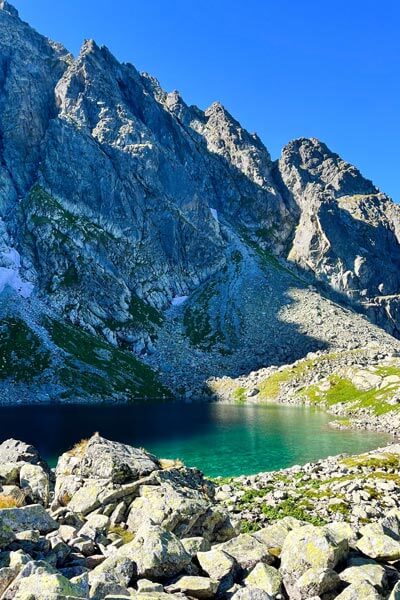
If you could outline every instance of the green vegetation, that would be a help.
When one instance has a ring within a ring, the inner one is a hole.
[[[21,319],[8,317],[0,321],[0,379],[12,378],[16,382],[29,382],[35,377],[41,374],[50,367],[51,361],[50,353],[43,346],[40,339]]]
[[[244,519],[240,521],[240,532],[243,533],[253,533],[259,530],[260,530],[261,526],[256,522],[251,521]]]
[[[323,525],[327,522],[307,511],[307,503],[296,501],[292,499],[286,499],[275,507],[264,505],[262,509],[263,514],[267,517],[269,521],[273,521],[281,519],[287,516],[290,516],[302,521],[310,523],[314,525]]]
[[[325,391],[321,391],[318,384],[310,386],[301,391],[300,396],[304,397],[312,403],[322,403],[327,406],[331,406],[340,403],[347,403],[351,404],[351,409],[367,408],[377,415],[385,414],[397,408],[384,400],[391,399],[393,394],[400,386],[388,386],[382,389],[378,389],[374,388],[366,391],[358,389],[350,380],[341,377],[337,375],[333,375],[329,377],[330,388]],[[400,370],[398,368],[395,374],[400,374]]]
[[[241,264],[243,257],[240,251],[238,250],[236,250],[231,253],[231,259],[233,263],[237,265]]]
[[[240,404],[245,402],[246,400],[246,392],[245,388],[241,387],[240,387],[233,391],[233,397],[236,403]]]
[[[400,467],[400,457],[398,454],[390,453],[384,453],[375,456],[367,455],[362,455],[345,458],[341,460],[341,463],[348,467],[355,467],[375,469],[393,469],[398,470]]]
[[[288,367],[274,373],[263,381],[257,384],[260,399],[275,399],[279,394],[282,385],[289,382],[296,381],[302,381],[300,380],[317,366],[315,365],[328,361],[332,361],[338,357],[338,353],[330,353],[311,359],[307,359],[303,360],[296,365]]]
[[[105,243],[114,237],[110,232],[106,232],[103,228],[82,215],[76,215],[67,209],[57,200],[39,185],[35,184],[32,188],[22,204],[22,209],[27,212],[34,227],[51,226],[56,236],[64,242],[69,242],[69,236],[64,233],[63,229],[69,231],[78,229],[86,241],[100,242]]]
[[[258,238],[262,239],[264,241],[270,241],[274,238],[275,228],[273,227],[266,228],[264,227],[256,230],[256,234]]]
[[[216,295],[216,281],[211,281],[195,296],[191,305],[186,308],[183,319],[186,334],[192,344],[204,350],[209,350],[219,343],[223,343],[225,339],[221,331],[215,330],[211,323],[209,311],[211,299]]]
[[[112,525],[108,530],[108,534],[112,533],[118,535],[122,540],[124,545],[133,541],[134,537],[135,537],[133,533],[125,529],[124,529],[119,525]]]
[[[170,392],[159,383],[155,374],[149,367],[138,360],[131,353],[115,348],[87,333],[70,325],[54,320],[46,319],[44,323],[54,343],[66,352],[65,365],[58,371],[62,382],[67,388],[80,392],[94,394],[106,399],[111,399],[117,393],[131,400],[138,398],[155,398],[170,397]]]
[[[249,504],[252,504],[256,498],[261,498],[268,494],[273,489],[273,485],[265,488],[259,489],[253,489],[251,488],[246,490],[243,496],[240,498],[239,503],[242,507],[244,507]]]
[[[135,325],[139,325],[144,326],[145,329],[151,329],[153,325],[161,326],[164,321],[164,317],[162,313],[155,308],[151,306],[145,302],[137,296],[132,296],[129,307],[129,312],[132,318]]]
[[[62,284],[66,287],[72,287],[78,285],[80,281],[78,271],[75,266],[76,265],[70,265],[65,272],[62,278]]]
[[[349,514],[350,510],[348,505],[347,503],[343,501],[339,501],[339,502],[332,504],[329,505],[329,511],[332,513],[337,513],[341,514],[345,516]]]

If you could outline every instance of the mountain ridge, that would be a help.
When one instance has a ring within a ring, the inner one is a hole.
[[[9,293],[12,287],[19,317],[30,319],[32,305],[39,324],[49,310],[56,320],[74,327],[79,339],[81,329],[107,347],[141,356],[176,394],[203,394],[208,377],[219,375],[237,376],[260,367],[289,363],[311,352],[345,348],[350,343],[361,345],[375,339],[388,349],[398,347],[398,342],[356,314],[362,312],[391,335],[399,336],[400,243],[399,209],[356,169],[315,139],[300,138],[289,143],[275,162],[258,136],[247,132],[218,101],[204,111],[186,104],[178,92],[164,93],[156,79],[115,58],[108,49],[91,40],[85,41],[77,57],[32,30],[6,1],[0,7],[0,115],[0,250],[0,268]],[[49,399],[96,399],[95,393],[68,388],[68,394],[58,380]],[[33,287],[27,300],[17,296],[23,283]],[[15,384],[10,371],[4,371],[3,390]],[[19,253],[18,268],[10,263],[10,251]],[[307,305],[314,306],[315,314],[307,315]],[[32,382],[32,401],[39,397]],[[2,306],[1,319],[11,316]],[[329,316],[338,302],[337,317]],[[129,393],[121,393],[121,402],[130,398]],[[141,385],[134,395],[147,393]],[[153,388],[168,394],[161,384]],[[342,338],[330,335],[335,328]],[[354,339],[345,330],[358,332]],[[8,354],[2,361],[12,365]],[[326,323],[318,324],[323,313]]]

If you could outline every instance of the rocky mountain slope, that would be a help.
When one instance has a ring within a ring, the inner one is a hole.
[[[0,2],[0,395],[0,402],[59,400],[131,400],[135,398],[204,393],[209,378],[222,375],[239,376],[258,368],[290,363],[316,351],[340,351],[376,342],[389,351],[399,347],[393,336],[399,336],[399,209],[394,203],[318,140],[296,140],[284,148],[280,161],[273,161],[257,134],[250,134],[217,102],[204,111],[186,104],[177,92],[165,93],[154,78],[116,60],[108,49],[86,40],[77,57],[31,29],[6,0]]]

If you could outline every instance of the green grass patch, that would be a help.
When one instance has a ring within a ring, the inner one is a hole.
[[[211,300],[217,295],[216,282],[212,281],[205,285],[203,289],[198,294],[194,295],[191,305],[185,309],[183,320],[186,335],[189,339],[192,345],[196,346],[204,350],[210,350],[218,344],[223,343],[225,339],[221,331],[215,328],[212,323],[209,312]]]
[[[236,403],[241,404],[245,402],[246,400],[246,389],[242,387],[238,387],[240,388],[235,389],[232,395]]]
[[[261,382],[257,384],[259,391],[259,398],[264,399],[275,399],[279,395],[282,385],[289,382],[300,381],[319,364],[325,361],[331,361],[338,358],[338,353],[330,353],[311,359],[305,359],[293,366],[277,371]]]
[[[43,188],[39,184],[35,184],[31,189],[28,195],[24,200],[22,204],[22,208],[28,215],[32,223],[36,227],[51,227],[55,235],[62,241],[69,243],[69,239],[71,234],[71,230],[80,231],[86,241],[100,242],[104,245],[111,239],[115,239],[113,235],[109,232],[83,215],[76,215],[66,208],[56,199]]]
[[[145,302],[137,296],[132,296],[129,307],[129,312],[135,324],[138,324],[146,326],[156,325],[158,326],[162,325],[164,321],[164,317],[162,313],[155,308]]]
[[[254,533],[260,530],[261,529],[261,525],[260,524],[256,522],[243,519],[240,523],[240,532],[243,533]]]
[[[358,467],[376,469],[399,469],[400,465],[400,457],[398,454],[390,453],[385,453],[374,456],[362,455],[351,457],[347,457],[341,460],[341,463],[348,467]]]
[[[373,389],[365,391],[359,389],[349,380],[336,375],[329,376],[330,388],[325,391],[321,391],[318,385],[309,386],[300,392],[300,397],[302,396],[312,403],[316,404],[321,403],[328,407],[340,403],[349,404],[352,411],[362,408],[370,409],[375,415],[380,415],[397,409],[397,407],[385,401],[391,398],[393,394],[398,388],[390,386],[389,389]]]
[[[80,389],[85,393],[97,395],[105,399],[113,397],[117,393],[130,400],[171,397],[171,393],[165,387],[160,384],[154,371],[137,359],[132,353],[118,349],[87,333],[80,329],[52,319],[46,319],[44,323],[54,343],[68,354],[65,360],[66,366],[60,370],[60,377],[62,382],[67,388],[75,391]]]
[[[290,499],[286,499],[275,507],[266,505],[262,507],[262,511],[269,521],[273,521],[281,519],[287,516],[290,516],[317,526],[327,524],[323,519],[308,512],[307,507],[297,500]]]
[[[37,376],[42,374],[51,364],[51,356],[49,351],[45,349],[39,337],[29,328],[25,322],[18,318],[11,317],[0,320],[0,379],[11,379],[18,382],[29,382]]]

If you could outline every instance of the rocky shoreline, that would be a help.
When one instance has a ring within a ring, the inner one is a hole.
[[[360,429],[388,433],[396,437],[400,434],[400,360],[397,350],[379,347],[372,344],[364,349],[359,348],[336,352],[321,352],[311,353],[304,358],[289,365],[265,368],[237,378],[223,377],[210,380],[209,385],[216,401],[228,403],[253,404],[278,403],[292,405],[303,405],[319,407],[336,417],[330,425],[340,429]]]
[[[33,447],[15,440],[7,440],[0,445],[0,600],[51,600],[135,598],[139,600],[208,599],[260,600],[281,599],[398,600],[400,596],[400,446],[396,445],[355,457],[336,457],[274,473],[267,473],[224,481],[209,481],[196,469],[186,468],[180,461],[161,460],[143,450],[109,441],[96,434],[60,457],[56,469],[50,469]],[[304,500],[311,500],[312,507],[305,507]]]

